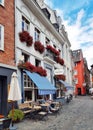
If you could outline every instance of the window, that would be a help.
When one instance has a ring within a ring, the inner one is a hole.
[[[56,50],[56,45],[53,44],[53,46]]]
[[[77,66],[77,63],[75,61],[74,66]]]
[[[30,22],[23,16],[22,17],[22,31],[25,31],[23,30],[28,31],[29,31]]]
[[[24,62],[30,61],[29,60],[29,55],[28,55],[24,53],[22,53],[22,56],[24,56]]]
[[[40,32],[36,27],[35,30],[35,41],[40,41]]]
[[[60,55],[61,55],[61,51],[62,50],[58,49]]]
[[[77,70],[74,70],[74,75],[77,75]]]
[[[50,41],[46,36],[45,41],[46,45],[50,44]]]
[[[32,100],[32,95],[34,88],[33,87],[34,85],[31,79],[24,73],[23,78],[24,76],[24,93],[25,101]]]
[[[78,79],[76,77],[74,80],[75,84],[78,84]]]
[[[3,5],[4,7],[4,0],[0,0],[0,5]]]
[[[4,26],[0,25],[0,50],[4,50]]]
[[[52,69],[47,67],[45,68],[47,72],[47,78],[52,84],[52,77],[53,79],[52,74]]]
[[[32,82],[28,76],[24,73],[24,86],[25,88],[29,88],[30,87],[31,89],[32,85]]]
[[[41,61],[37,59],[35,59],[35,66],[37,66],[37,67],[41,65]]]

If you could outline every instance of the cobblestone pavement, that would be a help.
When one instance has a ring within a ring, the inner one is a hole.
[[[16,126],[17,124],[18,130],[93,130],[93,100],[88,96],[82,96],[80,97],[74,98],[69,104],[65,104],[60,112],[60,114],[56,116],[54,115],[50,115],[48,116],[48,120],[44,121],[34,121],[30,119],[26,119],[19,123],[15,124]]]

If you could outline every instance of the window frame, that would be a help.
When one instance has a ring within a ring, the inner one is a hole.
[[[1,30],[0,28],[1,32],[0,33],[1,34],[0,38],[1,36],[0,43],[0,50],[4,51],[4,26],[0,24],[0,26]]]
[[[35,27],[34,34],[34,41],[40,41],[40,30],[39,29]]]
[[[50,40],[46,37],[45,38],[45,42],[46,46],[50,44]]]
[[[30,29],[30,21],[24,15],[22,15],[21,29],[22,29],[22,31],[26,31],[29,32]],[[23,24],[25,24],[23,25]],[[23,26],[24,26],[24,27]]]
[[[27,53],[22,52],[22,56],[24,57],[24,62],[29,62],[30,60],[30,55],[26,54]]]
[[[39,59],[35,59],[35,66],[38,66],[36,67],[41,66],[41,61]]]
[[[35,89],[35,84],[33,82],[26,73],[23,73],[23,77],[24,91],[24,101],[33,100],[33,92],[34,94],[36,87]],[[30,92],[30,97],[29,95]]]

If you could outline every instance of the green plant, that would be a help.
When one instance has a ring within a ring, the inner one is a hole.
[[[8,118],[12,118],[13,122],[21,121],[24,117],[24,112],[23,114],[22,110],[16,109],[12,110],[11,109],[8,115]]]

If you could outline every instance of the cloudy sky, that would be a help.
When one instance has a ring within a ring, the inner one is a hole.
[[[85,57],[88,63],[88,67],[90,70],[90,67],[93,63],[93,9],[92,4],[93,6],[93,0],[44,0],[46,4],[50,6],[52,9],[57,10],[57,14],[62,18],[63,25],[65,25],[65,28],[68,34],[69,39],[71,44],[71,49],[74,50],[78,49],[82,49],[83,53],[83,57]]]

